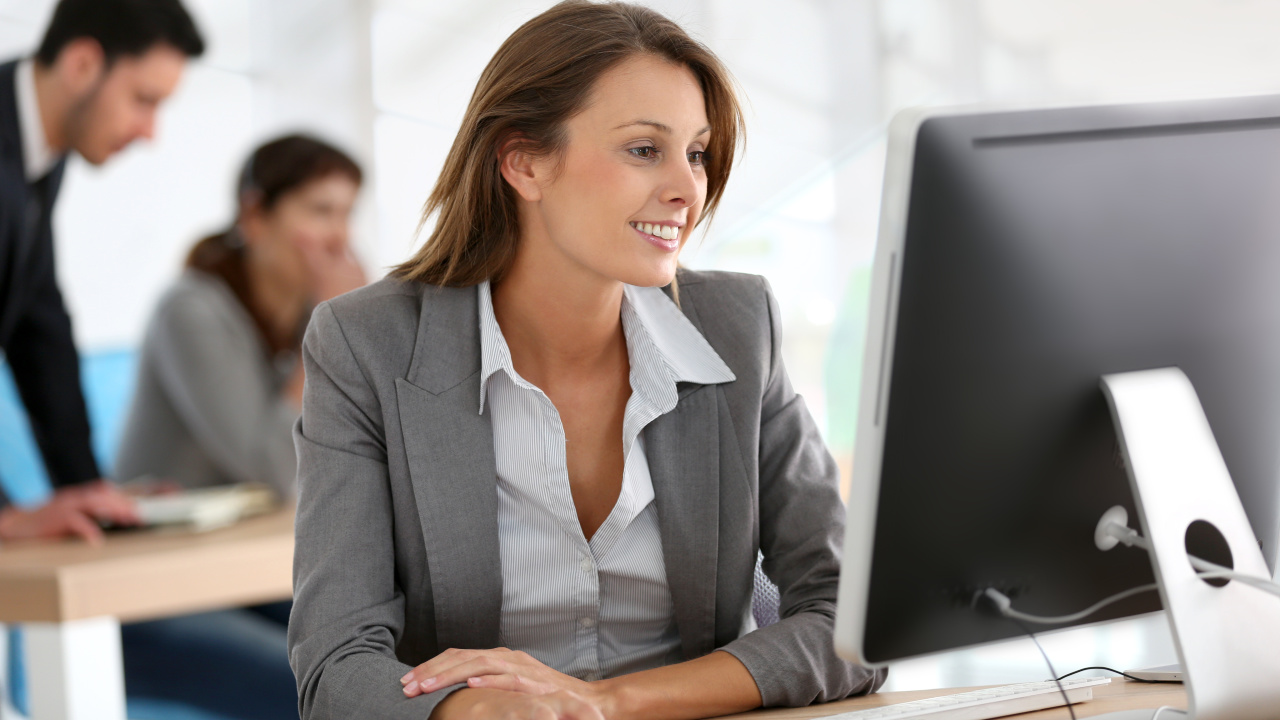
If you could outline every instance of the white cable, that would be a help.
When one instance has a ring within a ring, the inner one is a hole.
[[[989,587],[984,593],[987,597],[993,601],[1001,614],[1005,616],[1036,624],[1060,624],[1076,622],[1090,616],[1109,605],[1132,596],[1159,589],[1157,584],[1149,584],[1130,589],[1104,599],[1084,610],[1064,616],[1050,617],[1032,615],[1013,609],[1010,598]]]
[[[1198,571],[1197,575],[1203,579],[1227,578],[1275,595],[1280,596],[1280,585],[1267,578],[1256,577],[1236,572],[1232,569],[1216,564],[1193,555],[1187,554],[1191,565]],[[1124,524],[1125,513],[1119,512],[1118,516],[1105,515],[1099,527],[1099,534],[1113,538],[1120,543],[1130,547],[1138,547],[1151,552],[1150,543],[1140,533]],[[1109,601],[1103,601],[1098,607],[1105,606]]]
[[[1219,570],[1211,570],[1197,573],[1198,578],[1207,579],[1223,578],[1236,581],[1280,597],[1280,585],[1264,579],[1238,573],[1228,569],[1223,568]],[[1207,566],[1220,567],[1208,562],[1202,561]],[[1197,565],[1198,558],[1192,557],[1193,565]]]
[[[1106,598],[1079,612],[1061,616],[1040,616],[1024,613],[1013,608],[1011,599],[994,588],[987,588],[982,594],[994,604],[1000,615],[1030,623],[1047,625],[1073,623],[1085,619],[1109,605],[1139,594],[1159,589],[1157,584],[1149,584],[1129,589]],[[1242,574],[1192,556],[1192,565],[1207,568],[1196,575],[1202,579],[1225,578],[1237,581],[1275,595],[1280,596],[1280,587],[1272,582]]]
[[[1158,720],[1159,717],[1166,709],[1185,717],[1188,715],[1185,711],[1169,706],[1159,706],[1154,712],[1149,720]]]

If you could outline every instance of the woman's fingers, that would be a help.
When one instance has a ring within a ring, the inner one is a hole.
[[[403,686],[415,679],[420,681],[437,674],[443,670],[475,657],[480,653],[485,651],[450,648],[439,654],[430,660],[417,666],[404,675],[400,680]]]
[[[491,654],[481,654],[437,671],[424,677],[425,673],[416,670],[403,688],[406,696],[413,697],[424,692],[431,692],[458,683],[464,682],[473,677],[495,674],[502,674],[512,672],[509,665]]]
[[[493,689],[535,695],[542,695],[556,692],[558,688],[553,685],[539,682],[515,673],[506,673],[472,677],[467,680],[468,687]]]

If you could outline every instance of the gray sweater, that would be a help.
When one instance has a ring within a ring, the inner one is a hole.
[[[252,481],[270,484],[288,498],[294,497],[296,459],[291,432],[300,411],[281,394],[297,358],[291,354],[272,359],[249,313],[222,279],[200,271],[187,270],[163,297],[148,327],[142,347],[136,388],[113,475],[121,482],[145,475],[174,480],[188,488]]]

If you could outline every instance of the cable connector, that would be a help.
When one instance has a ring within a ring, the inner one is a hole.
[[[1100,519],[1095,530],[1095,545],[1102,551],[1109,551],[1118,544],[1122,544],[1128,547],[1138,547],[1150,550],[1149,543],[1135,530],[1128,526],[1128,511],[1122,506],[1117,505],[1107,510]]]
[[[974,599],[974,603],[975,607],[984,608],[1003,617],[1008,617],[1012,606],[1012,601],[1007,595],[993,588],[988,587],[980,593]]]

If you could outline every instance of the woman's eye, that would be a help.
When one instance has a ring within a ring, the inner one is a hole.
[[[693,165],[698,166],[705,166],[707,159],[707,153],[704,151],[692,151],[687,154],[688,161]]]
[[[643,146],[643,147],[630,148],[629,152],[642,159],[655,159],[658,153],[657,148],[652,146]]]

